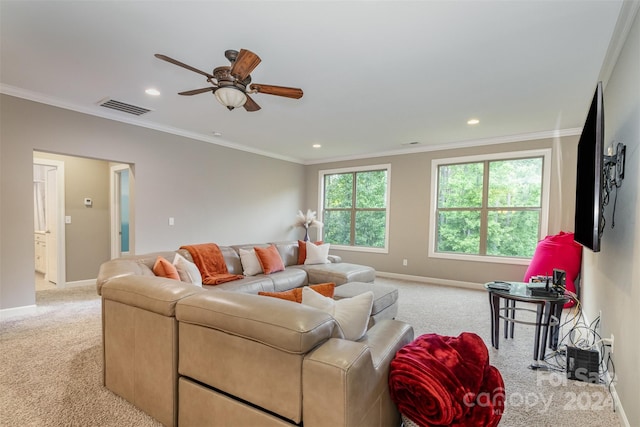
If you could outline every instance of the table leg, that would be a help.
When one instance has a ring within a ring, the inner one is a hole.
[[[545,303],[536,303],[537,307],[535,327],[534,352],[534,357],[533,355],[534,360],[539,360],[538,356],[539,356],[540,337],[541,329],[543,318]]]
[[[515,319],[515,315],[516,309],[515,311],[516,305],[516,301],[514,300],[510,300],[510,307],[511,305],[510,316],[511,320],[512,321],[508,322],[510,328],[510,332],[509,334],[511,339],[513,339],[514,335]]]
[[[560,326],[560,322],[564,304],[563,302],[554,302],[553,305],[553,309],[554,315],[557,320],[558,324],[552,327],[549,346],[553,350],[557,350],[558,344]]]
[[[499,349],[499,320],[500,302],[500,298],[496,293],[489,292],[489,298],[491,310],[491,335],[492,345],[495,349]]]
[[[539,359],[543,360],[545,356],[548,336],[549,336],[549,330],[551,327],[551,322],[552,314],[555,310],[554,304],[551,302],[546,302],[543,307],[544,315],[544,320],[542,325],[543,329],[543,334],[542,338],[539,343]],[[551,340],[551,337],[548,338]]]

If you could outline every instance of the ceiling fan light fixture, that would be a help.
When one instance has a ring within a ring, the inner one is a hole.
[[[245,93],[238,89],[232,86],[225,87],[221,87],[215,90],[214,94],[216,98],[219,102],[230,110],[243,106],[247,100]]]

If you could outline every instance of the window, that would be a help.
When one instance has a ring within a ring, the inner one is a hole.
[[[344,249],[356,248],[360,250],[376,252],[387,252],[388,233],[390,165],[377,165],[368,167],[320,171],[320,193],[321,219],[323,223],[323,241]]]
[[[434,160],[432,164],[432,205],[435,209],[430,226],[430,256],[448,258],[471,259],[512,262],[516,259],[527,261],[532,257],[538,242],[547,232],[550,156],[550,150],[534,150],[525,152],[503,153],[496,155]]]

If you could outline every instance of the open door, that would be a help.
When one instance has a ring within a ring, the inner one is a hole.
[[[45,280],[57,284],[58,280],[58,226],[57,222],[58,216],[57,181],[58,172],[57,168],[51,168],[46,171],[46,232],[46,269]]]
[[[64,220],[65,192],[64,179],[65,175],[64,168],[64,162],[56,160],[40,158],[34,157],[33,161],[34,165],[44,165],[48,167],[45,173],[45,215],[44,228],[46,239],[45,243],[46,247],[45,279],[56,284],[58,289],[65,287],[66,283],[65,250],[65,235]]]
[[[132,200],[133,202],[133,187],[134,179],[131,166],[127,164],[118,164],[111,167],[111,258],[117,258],[124,255],[134,254],[134,238]]]

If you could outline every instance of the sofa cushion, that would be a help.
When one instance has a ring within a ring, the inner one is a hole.
[[[158,256],[153,266],[152,270],[156,276],[173,279],[176,280],[180,280],[180,277],[176,268],[173,264],[166,259],[160,256]]]
[[[248,249],[240,248],[238,251],[240,256],[243,268],[243,274],[246,276],[253,276],[264,272],[263,271],[260,262],[254,249]]]
[[[269,242],[276,246],[285,266],[285,268],[292,265],[296,265],[298,260],[299,253],[299,249],[297,241],[280,241],[276,242]]]
[[[309,285],[307,273],[298,268],[288,267],[285,270],[269,274],[265,276],[271,280],[273,284],[273,290],[277,292]],[[317,283],[326,283],[330,281],[323,281],[321,282],[314,282]]]
[[[329,314],[335,319],[342,331],[344,338],[348,340],[356,341],[362,338],[366,333],[373,302],[373,292],[369,291],[351,298],[342,299],[337,301],[322,295],[309,287],[302,288],[302,304],[316,308]]]
[[[273,297],[282,299],[294,302],[301,303],[302,301],[302,288],[296,288],[285,291],[277,292],[259,292],[259,295]],[[322,295],[326,297],[333,298],[335,289],[335,283],[326,283],[322,284],[309,285],[309,287]]]
[[[280,255],[275,245],[271,245],[267,248],[255,247],[254,249],[259,261],[263,271],[266,275],[276,272],[285,270],[284,264]]]
[[[244,278],[221,284],[214,286],[206,286],[207,289],[214,290],[221,290],[230,291],[253,294],[257,294],[262,291],[267,292],[272,292],[276,291],[273,280],[271,280],[271,276],[266,276],[261,274],[254,276],[245,276]]]

